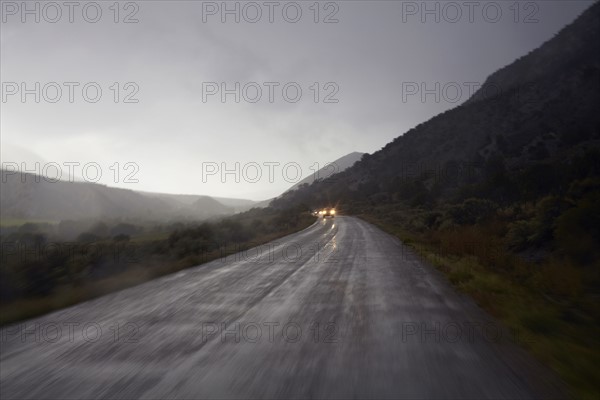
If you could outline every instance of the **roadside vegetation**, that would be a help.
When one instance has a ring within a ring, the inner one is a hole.
[[[313,223],[315,219],[309,212],[299,208],[276,210],[268,209],[255,209],[223,219],[206,222],[175,222],[168,224],[155,224],[126,221],[63,221],[59,223],[37,222],[24,222],[20,225],[12,224],[0,237],[2,249],[0,268],[0,324],[6,324],[38,315],[144,282],[160,276],[194,266],[256,246],[303,229]]]
[[[470,295],[484,309],[526,339],[519,342],[534,354],[538,359],[558,372],[572,390],[574,397],[580,399],[595,399],[600,389],[600,258],[600,178],[591,176],[575,180],[564,186],[564,190],[532,197],[527,200],[502,202],[488,198],[470,197],[459,202],[438,203],[422,206],[397,204],[355,203],[351,207],[362,217],[398,237],[446,275],[449,281],[459,290]]]
[[[593,399],[597,396],[600,377],[600,328],[598,295],[595,291],[598,286],[598,265],[583,265],[572,259],[554,256],[543,259],[527,259],[525,254],[510,252],[510,237],[506,235],[513,223],[494,218],[485,222],[432,232],[416,232],[399,223],[390,222],[390,216],[381,209],[377,213],[361,215],[363,219],[373,223],[399,238],[419,255],[442,272],[458,290],[471,296],[485,310],[518,334],[518,344],[525,347],[541,361],[556,371],[571,388],[575,399]]]
[[[472,164],[471,171],[454,173],[427,168],[403,175],[402,158],[372,167],[374,156],[367,156],[354,168],[286,195],[272,203],[274,207],[292,204],[308,204],[314,206],[334,202],[342,215],[356,215],[374,223],[398,237],[439,269],[457,289],[472,296],[482,308],[527,339],[522,344],[541,361],[558,372],[578,399],[596,399],[600,388],[600,149],[579,147],[560,160],[547,159],[510,169],[501,153]]]

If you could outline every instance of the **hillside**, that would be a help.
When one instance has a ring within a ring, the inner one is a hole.
[[[195,216],[200,219],[223,215],[233,214],[236,211],[233,206],[227,205],[212,197],[203,195],[179,194],[156,193],[148,192],[138,192],[143,195],[154,199],[158,199],[169,205],[170,213],[176,216],[182,217],[189,216]],[[244,202],[244,200],[239,201]]]
[[[265,200],[253,204],[252,207],[263,208],[269,206],[272,201],[297,190],[302,187],[309,186],[317,181],[322,181],[340,173],[341,172],[346,170],[356,164],[367,153],[356,152],[352,152],[335,160],[335,161],[328,163],[317,171],[307,176],[303,179],[295,184],[278,197]]]
[[[248,210],[255,206],[257,202],[252,200],[232,198],[216,197],[211,197],[225,206],[233,208],[235,212],[240,212]]]
[[[219,216],[233,214],[235,208],[227,206],[208,196],[156,194],[110,187],[94,183],[61,181],[53,182],[32,174],[8,173],[2,170],[2,176],[0,200],[1,218],[6,219],[43,220],[58,221],[68,219],[92,219],[117,218],[151,220],[182,219],[203,219]]]
[[[443,201],[458,201],[472,195],[487,197],[501,202],[515,200],[551,192],[567,185],[582,172],[576,164],[589,153],[600,146],[600,113],[595,109],[600,102],[600,54],[597,50],[600,28],[600,5],[596,3],[573,23],[539,48],[490,76],[481,90],[464,104],[441,114],[403,134],[374,154],[365,156],[361,161],[329,181],[317,183],[308,189],[287,194],[278,202],[280,206],[290,202],[302,202],[317,206],[327,198],[334,198],[347,203],[365,200],[380,202],[394,202],[402,199],[414,205]],[[501,89],[496,96],[483,95],[491,84]],[[524,174],[522,183],[508,182],[520,174]],[[499,178],[492,186],[480,187],[494,177]]]
[[[304,185],[309,185],[318,180],[326,179],[353,166],[357,162],[359,161],[365,153],[356,152],[352,152],[332,162],[328,163],[316,172],[311,174],[292,186],[287,192],[295,190]]]
[[[150,192],[138,192],[148,196],[162,199],[171,202],[176,208],[189,206],[203,198],[206,199],[209,197],[219,203],[220,205],[215,204],[215,210],[213,211],[226,213],[237,212],[241,212],[252,208],[257,202],[252,200],[244,199],[200,195],[186,194],[173,194]]]

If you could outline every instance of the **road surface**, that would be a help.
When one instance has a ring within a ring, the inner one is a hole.
[[[510,342],[507,334],[468,299],[455,293],[441,275],[423,262],[396,239],[358,218],[341,217],[319,221],[305,230],[258,248],[164,277],[1,330],[0,398],[72,399],[105,398],[145,399],[174,398],[313,398],[508,399],[540,397],[537,367]]]

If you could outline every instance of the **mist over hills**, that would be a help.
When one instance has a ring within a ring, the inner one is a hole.
[[[94,183],[82,182],[54,181],[35,175],[2,170],[0,202],[1,218],[59,221],[67,219],[95,219],[116,218],[152,220],[183,219],[202,219],[233,214],[236,208],[224,204],[208,196],[194,195],[175,195],[138,192],[133,190],[110,187]],[[239,200],[240,205],[251,201]]]
[[[317,171],[307,176],[303,179],[295,184],[278,197],[265,200],[254,204],[254,207],[268,207],[272,201],[286,195],[286,194],[311,185],[315,182],[330,178],[335,175],[350,168],[359,161],[367,153],[356,152],[352,152],[333,161],[328,163]]]
[[[89,219],[134,219],[150,221],[183,220],[201,220],[230,215],[257,207],[267,207],[270,200],[259,202],[253,200],[188,194],[174,194],[147,192],[116,188],[89,182],[61,180],[57,181],[38,175],[2,170],[0,202],[0,216],[4,219],[43,220],[51,221]],[[351,166],[361,158],[363,153],[354,152],[327,164],[316,173],[307,177],[288,190],[294,190],[304,184],[313,183],[315,176],[326,178]]]
[[[236,212],[241,212],[249,209],[256,205],[257,202],[253,200],[223,197],[219,197],[203,195],[185,194],[173,194],[153,192],[138,192],[144,195],[165,200],[172,203],[176,207],[186,207],[197,203],[201,204],[202,200],[206,200],[209,198],[219,203],[221,208],[220,211],[227,213]],[[215,207],[218,207],[215,203]]]
[[[293,185],[288,191],[293,191],[304,185],[309,185],[318,180],[326,179],[349,168],[359,161],[365,153],[357,152],[352,152],[335,160],[335,161],[328,163],[314,173],[306,177],[299,182]]]

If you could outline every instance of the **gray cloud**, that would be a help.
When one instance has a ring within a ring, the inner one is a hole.
[[[413,97],[403,103],[402,92],[404,82],[448,83],[482,82],[488,74],[541,45],[592,3],[588,1],[567,1],[535,2],[537,23],[523,23],[530,11],[522,3],[517,23],[508,2],[498,2],[504,15],[493,24],[476,12],[473,24],[465,16],[456,23],[428,20],[422,24],[419,15],[409,15],[403,23],[402,2],[366,1],[339,2],[338,24],[313,23],[310,2],[300,2],[304,15],[298,23],[286,23],[277,12],[274,24],[265,19],[255,23],[221,23],[217,15],[202,21],[202,2],[138,2],[137,24],[113,23],[110,2],[100,2],[104,17],[95,25],[78,18],[72,23],[21,22],[18,16],[3,14],[7,21],[1,24],[1,82],[82,82],[97,82],[104,92],[101,101],[91,104],[77,97],[73,103],[62,100],[57,103],[21,101],[14,95],[1,104],[1,140],[27,149],[50,161],[94,161],[103,164],[132,161],[140,165],[140,182],[134,185],[107,180],[102,182],[134,189],[262,199],[277,195],[292,185],[279,175],[272,184],[265,180],[255,183],[201,179],[202,163],[291,162],[300,163],[306,176],[315,162],[322,165],[352,151],[373,152],[419,123],[466,100],[466,94],[456,103]],[[264,99],[258,103],[234,102],[231,95],[223,104],[216,95],[202,102],[202,82],[249,83],[280,82],[273,104]],[[287,82],[297,82],[303,89],[302,99],[296,103],[283,101],[280,88]],[[122,103],[127,81],[139,86],[138,104]],[[337,84],[339,103],[322,103],[327,81]],[[316,104],[309,86],[319,81],[321,99]],[[115,104],[110,86],[117,81],[121,99]]]

